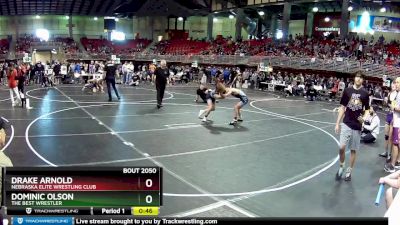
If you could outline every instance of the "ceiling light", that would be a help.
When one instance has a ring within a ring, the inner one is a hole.
[[[278,30],[276,34],[276,39],[282,39],[283,37],[283,32],[280,30]]]
[[[313,7],[312,11],[314,12],[318,12],[319,8],[318,10],[318,7]]]
[[[260,11],[257,13],[261,16],[265,15],[264,11]]]

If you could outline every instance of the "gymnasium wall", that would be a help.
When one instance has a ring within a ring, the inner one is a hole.
[[[189,17],[186,22],[185,28],[189,31],[189,37],[191,37],[194,39],[199,39],[199,40],[203,39],[207,37],[207,33],[208,17]]]
[[[293,38],[296,34],[300,34],[302,35],[304,34],[305,24],[306,21],[304,20],[290,20],[289,23],[289,34],[292,34]]]
[[[34,16],[19,16],[17,17],[0,17],[0,35],[5,35],[10,34],[14,35],[18,32],[19,35],[28,34],[35,34],[36,29],[43,28],[49,30],[50,35],[69,37],[68,19],[64,16],[42,16],[38,19]],[[103,18],[99,18],[96,22],[93,17],[81,16],[72,16],[73,32],[74,36],[85,36],[92,37],[107,36],[104,32],[104,23]],[[117,30],[125,33],[127,38],[133,38],[133,33],[132,20],[128,19],[120,19],[117,23]]]
[[[45,28],[50,31],[50,35],[69,37],[68,20],[65,16],[41,16],[39,20],[34,16],[0,16],[0,37],[5,37],[10,34],[14,36],[18,33],[20,35],[27,34],[34,34],[37,28]],[[157,40],[160,35],[165,39],[168,26],[168,19],[165,17],[156,16],[154,17],[135,17],[132,19],[120,19],[117,23],[117,30],[125,33],[128,39],[135,38],[139,33],[139,37]],[[74,39],[78,39],[83,36],[87,36],[92,38],[107,37],[104,31],[103,18],[99,18],[96,22],[93,17],[81,16],[73,16],[72,18]],[[185,23],[185,30],[189,32],[189,37],[196,39],[203,39],[207,37],[207,29],[208,17],[193,16],[188,18]],[[235,27],[236,19],[230,19],[226,17],[218,17],[216,14],[217,21],[213,22],[213,37],[220,35],[225,37],[230,36],[235,37]],[[289,23],[289,33],[293,35],[300,33],[304,34],[305,20],[291,20]],[[375,39],[382,35],[388,40],[399,39],[400,33],[374,32]],[[383,13],[375,11],[370,11],[371,16],[383,16],[396,18],[400,20],[400,13],[388,12]],[[350,12],[350,21],[357,22],[357,16],[362,14],[363,10]],[[248,33],[242,28],[242,35],[244,39],[248,39]],[[358,35],[367,39],[371,38],[371,34],[363,34],[359,33]],[[170,19],[170,27],[172,30],[175,26],[174,19]],[[183,29],[183,21],[178,21],[178,29]]]
[[[165,32],[167,28],[168,22],[166,17],[156,16],[152,16],[154,17],[135,17],[132,19],[133,37],[147,38],[148,39],[157,40],[158,36],[162,35],[165,39],[166,37]]]
[[[18,17],[0,17],[0,36],[6,35],[10,34],[14,36],[18,30],[19,35],[28,34],[34,34],[37,28],[44,28],[49,29],[50,35],[69,37],[68,20],[65,16],[43,16],[39,19],[36,19],[35,16],[20,16]],[[155,16],[157,17],[135,17],[132,19],[120,19],[117,23],[117,30],[125,33],[127,39],[135,38],[138,35],[142,38],[157,40],[159,36],[163,36],[163,40],[167,38],[166,33],[168,26],[168,21],[166,17]],[[98,38],[108,36],[104,31],[104,23],[103,18],[99,18],[96,22],[93,17],[81,16],[73,16],[72,19],[74,37],[77,41],[81,37],[86,36],[90,38]],[[185,30],[189,32],[189,37],[196,39],[205,39],[207,36],[208,17],[193,16],[188,18],[185,23]],[[235,37],[235,27],[236,19],[230,19],[227,17],[215,17],[219,20],[213,22],[213,35],[214,39],[218,35]],[[293,34],[299,33],[303,33],[305,20],[297,21],[290,21],[289,32]],[[170,29],[175,28],[175,19],[170,19]],[[244,39],[248,39],[248,35],[245,29],[242,29],[242,35]],[[179,30],[183,28],[183,21],[178,21],[177,25]]]
[[[51,55],[50,51],[37,51],[36,53],[32,55],[32,59],[33,63],[36,63],[40,61],[41,62],[47,62],[52,60],[52,53]]]
[[[380,36],[384,36],[386,41],[396,40],[400,40],[400,33],[380,32],[376,31],[373,35],[376,41]],[[400,20],[400,13],[390,12],[388,11],[384,13],[377,11],[369,11],[370,15],[372,16],[376,16],[393,17],[399,20]],[[351,12],[350,17],[350,21],[352,21],[357,24],[357,17],[362,14],[365,10],[361,10],[359,11],[355,11]],[[370,40],[370,39],[372,35],[368,34],[358,33],[358,36],[362,37],[368,40]],[[349,27],[349,32],[351,32],[351,30]]]
[[[236,19],[230,19],[226,17],[214,17],[217,18],[217,21],[213,22],[213,35],[214,39],[217,35],[221,35],[224,37],[229,37],[227,36],[235,37],[235,29]],[[242,34],[244,38],[248,36],[246,34],[245,36],[244,30],[242,30]]]

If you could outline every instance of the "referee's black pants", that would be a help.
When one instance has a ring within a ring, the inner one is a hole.
[[[166,85],[166,81],[164,82],[156,82],[157,98],[157,105],[160,106],[162,105],[162,99],[163,101]]]
[[[119,100],[120,98],[117,88],[116,90],[115,82],[115,78],[106,78],[106,82],[108,91],[109,101],[112,101],[111,87],[112,85],[112,89],[113,88],[116,95]]]

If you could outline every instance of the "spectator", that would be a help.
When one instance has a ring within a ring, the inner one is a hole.
[[[341,99],[338,117],[336,122],[335,131],[338,134],[340,130],[340,146],[339,152],[340,158],[340,166],[336,176],[337,179],[340,179],[344,171],[345,161],[345,151],[346,147],[351,150],[350,161],[350,166],[346,169],[345,174],[345,181],[350,181],[351,179],[352,170],[354,167],[356,157],[356,153],[360,147],[360,143],[362,124],[360,123],[360,119],[364,110],[369,110],[370,106],[369,105],[368,97],[367,93],[362,87],[364,76],[361,72],[357,72],[355,76],[355,82],[354,86],[345,90]],[[340,129],[340,123],[343,118],[342,128]]]
[[[9,128],[8,124],[0,117],[0,149],[4,148],[4,147],[6,143],[6,129]],[[5,155],[3,151],[0,151],[0,167],[9,167],[13,166],[13,164],[9,157]]]
[[[17,71],[14,64],[11,64],[10,69],[8,75],[8,83],[10,90],[10,96],[12,104],[12,106],[15,106],[20,105],[20,107],[22,103],[17,86]],[[17,101],[16,103],[14,100],[14,94],[16,95]]]
[[[315,100],[317,96],[317,92],[315,88],[314,89],[314,85],[312,85],[311,88],[308,89],[306,93],[307,98],[309,101],[313,101]]]
[[[284,87],[284,92],[286,93],[286,97],[294,95],[293,94],[293,85],[289,83],[285,89]]]
[[[374,143],[379,134],[380,124],[380,120],[376,113],[376,107],[371,107],[370,110],[370,116],[369,114],[363,124],[363,128],[361,136],[361,141],[363,141],[365,143]]]
[[[393,125],[392,138],[393,144],[391,162],[386,163],[384,167],[384,171],[391,173],[395,172],[395,169],[396,165],[399,169],[400,163],[398,162],[399,144],[399,139],[400,119],[400,99],[396,98],[390,106],[390,107],[393,112]],[[397,92],[400,91],[400,77],[396,77],[395,84]]]
[[[395,172],[386,176],[387,177],[381,177],[379,180],[379,184],[385,184],[390,187],[386,188],[385,198],[386,202],[386,207],[389,208],[392,203],[394,198],[393,195],[393,188],[398,189],[399,189],[400,185],[400,171],[396,171],[398,172]]]
[[[6,127],[6,123],[0,116],[0,149],[1,149],[5,146],[6,142],[5,143],[6,137],[6,133],[5,131]]]
[[[346,86],[344,82],[343,78],[341,78],[339,84],[339,88],[338,90],[341,94],[343,92]]]

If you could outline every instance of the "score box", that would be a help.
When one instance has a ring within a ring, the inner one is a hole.
[[[30,168],[15,167],[11,168],[7,168],[3,170],[3,192],[2,205],[8,207],[82,207],[116,207],[139,206],[158,206],[162,205],[162,168],[156,167],[66,167],[36,167]]]

